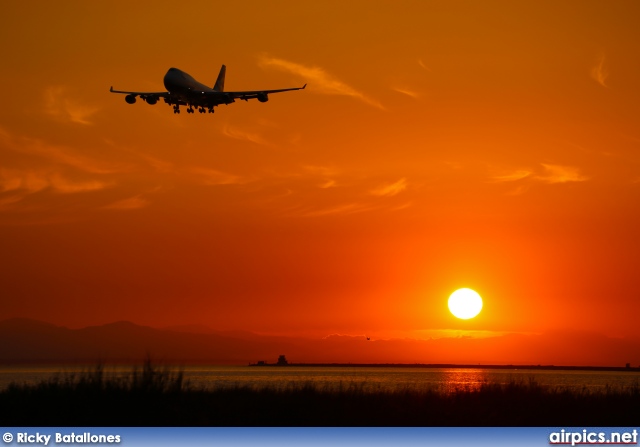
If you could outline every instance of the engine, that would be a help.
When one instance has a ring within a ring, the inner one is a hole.
[[[154,96],[147,96],[145,99],[148,104],[153,105],[157,103],[158,99],[158,97]]]
[[[267,93],[262,92],[264,93],[259,93],[257,94],[257,98],[260,102],[264,102],[263,103],[268,101],[268,97]]]
[[[128,94],[130,95],[125,96],[125,101],[129,104],[134,104],[136,101],[136,96],[132,94]]]

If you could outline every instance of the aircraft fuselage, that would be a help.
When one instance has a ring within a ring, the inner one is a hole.
[[[230,104],[235,102],[234,98],[226,93],[211,88],[197,81],[189,74],[177,68],[170,68],[165,75],[163,80],[165,88],[171,95],[173,104],[183,105],[182,104],[200,108],[205,108],[212,111],[215,106],[222,104]]]
[[[214,90],[197,81],[191,76],[185,72],[176,68],[170,68],[165,75],[163,80],[165,88],[172,94],[187,94],[195,92],[214,92]]]

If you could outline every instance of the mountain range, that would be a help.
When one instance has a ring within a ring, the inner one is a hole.
[[[633,366],[640,364],[640,340],[607,337],[592,333],[509,334],[486,338],[454,337],[423,340],[417,339],[405,339],[367,340],[365,336],[332,335],[319,339],[276,336],[266,336],[243,331],[221,332],[202,326],[176,326],[164,328],[154,328],[123,321],[77,329],[68,328],[30,319],[17,318],[0,321],[0,364],[34,363],[111,362],[138,363],[147,358],[158,361],[184,364],[197,363],[244,365],[262,360],[273,364],[282,353],[292,363],[395,363],[416,364],[457,363],[461,364],[564,365],[621,366],[629,363]]]

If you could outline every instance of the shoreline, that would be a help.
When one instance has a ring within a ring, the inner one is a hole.
[[[170,360],[165,360],[155,363],[169,369],[194,366],[229,367],[242,367],[259,368],[263,367],[306,368],[413,368],[436,369],[479,369],[512,370],[587,371],[640,372],[640,367],[612,366],[570,365],[514,364],[468,364],[446,363],[346,363],[342,362],[322,363],[299,363],[289,362],[285,364],[275,362],[271,363],[263,362],[238,364],[224,363],[211,363],[199,361]],[[32,367],[39,368],[48,368],[82,367],[91,368],[97,365],[104,367],[116,366],[121,367],[128,367],[140,365],[140,361],[128,360],[116,360],[92,362],[92,360],[69,362],[45,360],[24,362],[0,360],[0,368]]]
[[[640,367],[595,366],[573,366],[551,365],[511,365],[489,364],[424,364],[418,363],[414,364],[398,363],[289,363],[285,364],[271,363],[250,363],[248,367],[336,367],[359,368],[419,368],[440,369],[444,368],[451,369],[486,369],[541,370],[591,371],[640,372]]]

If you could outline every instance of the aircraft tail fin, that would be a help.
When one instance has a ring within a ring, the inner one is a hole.
[[[222,65],[218,76],[214,86],[213,88],[215,91],[222,92],[224,91],[224,83],[225,79],[226,67],[225,65]]]

